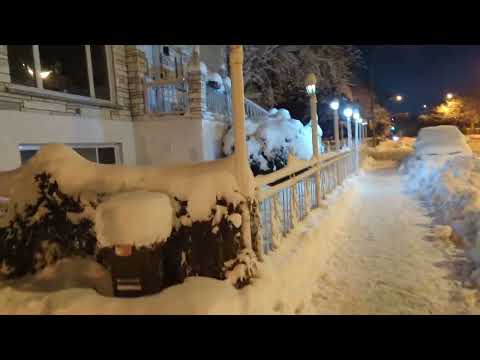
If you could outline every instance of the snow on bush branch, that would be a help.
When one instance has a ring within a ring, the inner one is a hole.
[[[288,155],[291,154],[297,158],[303,160],[308,160],[313,156],[312,135],[312,131],[311,124],[304,126],[301,121],[291,118],[290,113],[285,109],[279,109],[274,108],[269,112],[269,116],[258,122],[246,118],[246,131],[250,165],[254,174],[263,174],[278,170],[287,165]],[[223,141],[223,151],[225,155],[231,155],[234,150],[234,135],[233,128],[230,128],[225,135]],[[321,145],[322,129],[318,127],[319,144]]]

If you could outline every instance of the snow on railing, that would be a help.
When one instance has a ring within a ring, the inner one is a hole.
[[[176,80],[160,80],[145,82],[145,103],[146,113],[165,114],[183,114],[187,112],[188,108],[188,89],[186,80]]]
[[[232,117],[232,107],[231,96],[229,92],[221,92],[217,90],[207,87],[207,111],[217,114],[221,115],[230,122]],[[245,99],[245,116],[255,121],[260,121],[264,118],[268,116],[268,111],[249,99]]]
[[[256,121],[258,121],[268,116],[268,111],[254,102],[248,99],[245,99],[245,111],[246,117]]]
[[[318,207],[316,192],[319,191],[322,199],[343,183],[345,179],[356,172],[359,166],[358,155],[359,149],[336,152],[322,155],[319,160],[301,161],[290,157],[288,166],[276,172],[266,175],[260,175],[255,178],[256,198],[259,204],[259,231],[257,251],[260,258],[277,248],[282,240],[298,223],[306,217],[311,210]],[[316,186],[315,176],[318,171],[320,178],[320,189]]]

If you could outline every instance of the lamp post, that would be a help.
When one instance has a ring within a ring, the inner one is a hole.
[[[339,117],[338,112],[339,106],[339,102],[336,98],[330,103],[330,107],[333,111],[334,115],[334,132],[335,146],[336,152],[340,150],[339,129]]]
[[[347,137],[348,147],[351,148],[352,148],[352,137],[351,120],[353,113],[353,112],[352,108],[348,107],[344,109],[343,114],[347,119]]]
[[[355,146],[359,147],[359,123],[361,122],[360,120],[361,118],[358,109],[355,109],[353,112],[353,117],[355,124]]]
[[[313,155],[312,159],[318,160],[319,156],[318,129],[317,107],[316,88],[316,84],[317,80],[316,77],[312,72],[305,78],[305,85],[306,91],[310,98],[311,119],[312,133],[312,137]],[[315,174],[316,194],[316,198],[317,206],[320,206],[321,202],[321,183],[320,174],[318,170]]]

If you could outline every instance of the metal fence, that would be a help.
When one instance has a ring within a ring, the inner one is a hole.
[[[296,167],[291,171],[290,175],[285,177],[285,172],[276,176],[270,176],[265,179],[260,178],[256,179],[257,187],[256,195],[259,205],[261,250],[263,251],[262,256],[267,254],[276,248],[287,234],[302,220],[306,217],[311,210],[318,207],[316,191],[320,191],[321,198],[323,199],[343,183],[346,178],[355,173],[359,165],[358,149],[326,155],[317,162],[307,162],[303,168]],[[274,180],[279,177],[287,179],[273,186],[268,186],[265,182]],[[318,171],[320,179],[320,188],[317,189],[315,175]]]

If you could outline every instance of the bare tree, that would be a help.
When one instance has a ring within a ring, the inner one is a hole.
[[[338,45],[245,45],[244,71],[246,92],[248,96],[265,106],[269,106],[288,101],[290,97],[297,97],[301,96],[304,85],[305,76],[309,73],[313,73],[317,76],[319,92],[326,89],[339,89],[346,85],[351,85],[353,74],[353,68],[357,65],[361,65],[361,52],[352,46]]]

